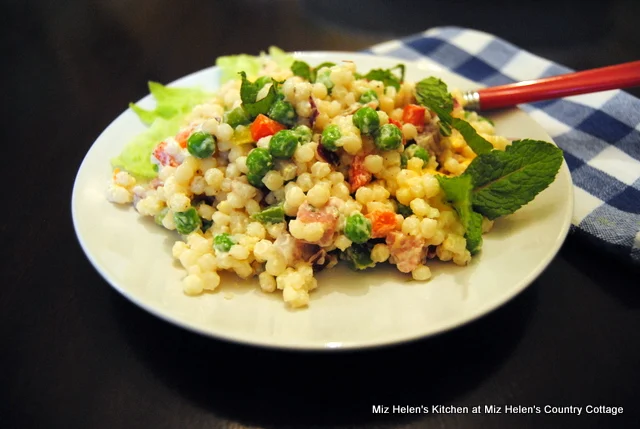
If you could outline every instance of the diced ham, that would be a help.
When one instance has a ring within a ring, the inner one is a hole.
[[[343,201],[332,196],[324,207],[320,208],[316,208],[307,202],[303,203],[299,208],[296,216],[299,221],[306,223],[318,222],[322,224],[325,232],[319,241],[312,243],[321,246],[327,246],[332,243],[333,236],[337,228],[340,213],[339,209],[343,202]]]
[[[395,263],[398,270],[405,273],[409,273],[418,267],[422,262],[425,257],[425,243],[424,239],[420,237],[410,236],[398,231],[393,231],[386,236],[386,243],[389,248],[391,256],[391,262]]]
[[[364,156],[354,156],[349,172],[349,180],[351,187],[351,192],[355,192],[356,190],[370,182],[372,178],[372,174],[364,167]]]
[[[160,165],[164,166],[168,165],[170,166],[177,167],[179,164],[173,155],[167,152],[167,142],[163,141],[157,145],[153,152],[152,157],[159,162]]]

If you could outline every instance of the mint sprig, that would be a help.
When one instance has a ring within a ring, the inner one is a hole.
[[[441,80],[433,76],[424,79],[416,84],[415,93],[416,98],[419,103],[436,113],[440,120],[439,124],[441,133],[446,136],[451,135],[451,127],[459,131],[471,149],[478,155],[488,152],[493,149],[493,145],[477,133],[475,129],[466,121],[462,119],[452,117],[451,113],[453,109],[453,98],[449,92],[446,84]]]
[[[464,174],[472,177],[473,181],[472,201],[473,209],[492,220],[500,216],[511,214],[534,199],[536,195],[549,186],[553,181],[563,161],[563,151],[548,142],[526,139],[515,141],[503,151],[493,151],[478,156],[471,163]]]
[[[467,249],[473,254],[480,250],[482,243],[481,233],[482,215],[492,220],[505,215],[511,214],[530,202],[553,182],[560,168],[563,158],[563,151],[549,142],[526,139],[515,141],[503,151],[494,150],[477,156],[462,175],[455,177],[438,176],[438,180],[447,200],[452,204],[465,228],[465,236],[467,240]]]
[[[453,98],[449,92],[447,86],[442,80],[432,76],[424,79],[417,83],[415,89],[415,93],[417,102],[435,112],[443,123],[450,125],[452,118],[450,114],[453,109]]]

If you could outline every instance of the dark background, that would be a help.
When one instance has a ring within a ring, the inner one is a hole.
[[[531,287],[507,305],[476,322],[446,334],[407,345],[357,353],[320,354],[277,352],[228,344],[190,334],[158,320],[129,303],[106,284],[87,261],[74,236],[69,209],[72,183],[82,158],[98,134],[132,101],[144,96],[148,79],[166,82],[213,64],[216,56],[243,52],[255,54],[273,44],[288,50],[358,50],[386,40],[443,25],[465,26],[492,32],[535,53],[579,70],[639,59],[640,47],[640,1],[526,1],[514,2],[374,0],[370,1],[178,1],[174,0],[44,1],[4,1],[0,4],[2,68],[3,154],[0,237],[2,256],[0,291],[0,428],[219,428],[312,426],[373,427],[535,428],[542,427],[640,427],[637,392],[640,385],[640,270],[613,259],[571,235],[555,260]],[[607,405],[624,407],[623,415],[371,415],[371,406],[376,405]]]

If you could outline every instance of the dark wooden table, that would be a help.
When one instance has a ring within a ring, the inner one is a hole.
[[[640,427],[638,396],[640,384],[640,270],[612,258],[572,236],[546,271],[521,295],[481,320],[446,334],[410,344],[367,352],[328,354],[278,352],[229,344],[194,335],[158,320],[128,302],[108,286],[88,262],[76,240],[71,222],[70,199],[73,180],[82,158],[96,137],[131,101],[145,95],[147,79],[167,82],[212,64],[217,55],[242,52],[255,53],[273,44],[289,50],[357,50],[386,39],[438,25],[466,25],[494,32],[533,51],[578,69],[637,59],[640,39],[636,24],[638,1],[617,1],[593,9],[591,2],[555,1],[556,14],[544,13],[526,2],[496,11],[482,2],[457,2],[447,10],[428,2],[386,2],[206,1],[42,1],[3,1],[2,50],[3,143],[0,308],[0,428],[225,428],[298,426],[503,428]],[[570,406],[605,405],[625,408],[621,415],[501,414],[372,414],[372,406],[492,405]],[[507,24],[524,16],[534,16],[536,24],[525,29]]]

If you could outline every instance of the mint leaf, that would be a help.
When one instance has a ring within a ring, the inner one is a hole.
[[[291,70],[295,76],[303,77],[301,78],[311,81],[312,71],[310,65],[303,61],[296,60],[291,66]]]
[[[303,61],[296,60],[290,67],[294,75],[301,77],[313,83],[317,82],[317,71],[325,67],[329,68],[335,66],[335,63],[329,62],[324,62],[313,68],[309,66],[309,64]]]
[[[472,197],[473,181],[471,176],[464,174],[456,177],[436,176],[440,185],[444,192],[447,200],[451,203],[458,214],[461,221],[465,229],[466,246],[472,255],[476,253],[482,248],[482,216],[473,210],[471,201]]]
[[[251,118],[255,118],[259,114],[267,114],[271,106],[275,101],[277,97],[276,84],[271,78],[261,77],[255,83],[251,83],[247,78],[246,73],[243,71],[239,73],[242,79],[240,92],[243,108]],[[270,83],[272,84],[266,96],[260,100],[257,100],[257,96],[262,87]]]
[[[437,114],[441,121],[450,124],[452,119],[450,114],[453,109],[453,98],[449,92],[447,86],[442,80],[432,76],[424,79],[417,83],[415,89],[416,100],[422,105],[427,107]]]
[[[424,79],[416,84],[415,93],[418,102],[436,113],[440,119],[439,126],[441,134],[445,136],[450,136],[452,127],[456,129],[460,132],[467,143],[476,154],[480,154],[488,152],[493,149],[493,145],[485,139],[481,137],[469,123],[464,120],[452,117],[451,112],[453,109],[453,98],[449,92],[446,84],[441,80],[433,76]]]
[[[471,124],[459,118],[452,118],[452,127],[459,131],[468,145],[478,155],[485,153],[487,153],[493,149],[493,145],[478,134]]]
[[[316,72],[325,67],[330,68],[336,65],[335,63],[331,62],[323,62],[315,67],[314,70]]]
[[[432,76],[424,79],[417,83],[415,89],[415,95],[418,103],[428,108],[437,114],[440,120],[439,126],[441,133],[446,136],[450,135],[452,118],[450,114],[453,109],[453,98],[449,92],[447,86],[442,80]]]
[[[549,142],[527,139],[515,141],[503,151],[493,151],[479,155],[473,160],[463,175],[471,177],[474,187],[472,193],[472,202],[474,210],[491,219],[501,216],[511,214],[534,199],[536,195],[548,187],[553,181],[558,172],[563,160],[563,151]]]
[[[364,77],[369,80],[374,80],[381,81],[386,86],[392,86],[398,90],[400,89],[400,85],[404,79],[405,72],[405,68],[404,64],[399,64],[389,69],[374,69],[369,71]],[[391,71],[397,68],[400,69],[400,77],[397,76]]]

